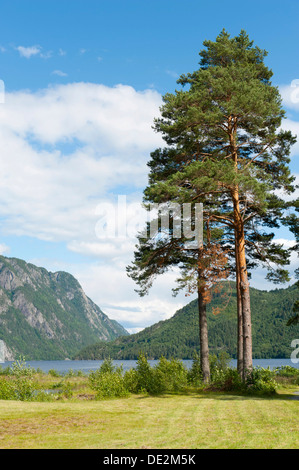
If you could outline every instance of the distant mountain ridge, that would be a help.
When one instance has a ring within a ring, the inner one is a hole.
[[[137,359],[140,352],[147,354],[149,358],[156,359],[162,356],[167,358],[192,359],[194,352],[200,350],[197,300],[194,300],[178,311],[170,319],[159,322],[135,334],[125,337],[120,337],[109,343],[100,342],[85,348],[76,355],[75,359],[102,359],[106,357],[125,360]],[[290,358],[292,350],[291,343],[293,339],[299,338],[299,325],[291,327],[286,326],[287,320],[293,315],[292,311],[295,300],[298,299],[299,293],[298,288],[294,285],[284,289],[276,289],[269,291],[263,291],[250,287],[252,318],[253,358]],[[234,283],[224,282],[222,291],[213,293],[212,303],[207,306],[210,354],[226,351],[233,359],[237,357],[237,310],[236,293]]]
[[[5,341],[6,351],[6,359],[12,359],[22,355],[28,360],[52,360],[69,358],[76,353],[79,349],[97,341],[110,341],[120,336],[129,334],[122,326],[115,321],[108,318],[96,304],[87,297],[79,283],[72,275],[66,272],[59,272],[53,273],[17,258],[8,258],[0,255],[0,340]]]

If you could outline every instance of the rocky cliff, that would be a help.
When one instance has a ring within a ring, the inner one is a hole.
[[[73,356],[80,348],[98,341],[109,341],[128,333],[121,325],[104,314],[100,308],[87,297],[79,283],[71,274],[64,272],[53,273],[19,259],[0,256],[0,339],[5,342],[6,359],[10,360],[19,356],[25,356],[27,360],[48,360],[63,359]]]

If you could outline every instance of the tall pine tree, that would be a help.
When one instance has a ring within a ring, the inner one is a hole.
[[[236,281],[239,298],[240,322],[239,336],[242,340],[242,365],[243,377],[252,367],[252,350],[251,317],[248,272],[248,255],[252,253],[256,260],[275,261],[282,265],[287,261],[284,250],[273,242],[274,234],[265,232],[264,227],[273,228],[278,227],[286,206],[285,201],[274,192],[278,189],[290,193],[294,191],[293,178],[288,167],[290,147],[295,141],[291,133],[279,130],[284,114],[278,89],[271,84],[272,73],[263,62],[268,53],[253,45],[244,31],[232,39],[224,29],[214,42],[204,41],[205,48],[200,53],[200,68],[195,72],[181,76],[178,82],[183,88],[164,96],[160,117],[155,120],[154,129],[161,133],[167,145],[164,149],[158,149],[151,154],[149,184],[144,193],[146,202],[160,202],[174,201],[194,203],[203,202],[206,219],[216,226],[225,226],[234,239]],[[140,280],[146,272],[138,279],[137,272],[141,265],[142,246],[135,254],[135,275],[135,280]],[[286,271],[280,268],[274,275],[280,279],[286,278]],[[179,256],[173,252],[171,256]]]

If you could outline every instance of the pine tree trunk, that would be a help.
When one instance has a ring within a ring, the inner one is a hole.
[[[245,253],[245,244],[244,229],[240,213],[238,210],[238,200],[235,207],[235,200],[234,202],[234,211],[236,215],[235,219],[236,223],[236,233],[237,257],[236,259],[237,263],[236,267],[241,301],[242,310],[243,352],[243,379],[245,379],[247,374],[252,368],[252,343],[251,320],[250,295]]]
[[[238,184],[235,184],[232,190],[232,194],[234,218],[235,241],[236,255],[236,274],[238,281],[238,288],[237,290],[240,294],[240,306],[242,306],[243,356],[243,367],[242,372],[243,376],[243,380],[245,380],[247,374],[252,368],[252,343],[251,320],[250,296],[245,251],[245,244],[244,225],[239,202],[239,189]],[[236,142],[236,123],[231,115],[228,120],[229,136],[230,146],[232,158],[234,163],[236,176],[238,175],[238,156]]]
[[[210,383],[210,371],[209,358],[208,335],[207,317],[206,310],[206,304],[204,301],[203,295],[199,288],[198,293],[198,303],[199,319],[200,341],[200,356],[201,366],[203,377],[204,383]]]
[[[240,377],[243,377],[243,328],[242,307],[242,303],[240,287],[240,280],[239,271],[240,270],[236,269],[236,281],[237,315],[237,369]],[[238,263],[237,260],[238,254],[237,245],[235,242],[235,249],[236,267]]]

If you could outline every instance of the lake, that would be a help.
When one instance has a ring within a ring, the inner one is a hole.
[[[26,363],[35,369],[40,369],[46,373],[50,370],[54,370],[62,374],[68,373],[69,370],[77,371],[81,371],[84,373],[88,373],[99,368],[103,362],[103,360],[58,360],[54,361],[26,361]],[[288,366],[299,368],[299,363],[294,363],[289,359],[254,359],[253,362],[254,367],[260,367],[273,369],[277,367]],[[122,364],[124,372],[136,366],[137,361],[133,360],[113,360],[114,365],[121,366]],[[3,363],[0,363],[0,367],[4,368],[13,364],[13,361],[7,361]],[[183,362],[187,368],[191,367],[193,360],[183,360]],[[158,363],[158,360],[148,360],[149,364],[153,366]],[[235,368],[237,364],[237,360],[232,360],[230,366]]]

